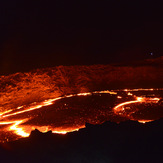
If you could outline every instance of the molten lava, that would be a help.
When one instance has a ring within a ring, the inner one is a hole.
[[[33,129],[37,129],[43,132],[52,131],[52,133],[65,134],[68,132],[78,131],[80,128],[84,128],[86,122],[97,124],[103,123],[104,121],[109,120],[117,122],[122,121],[118,119],[120,117],[125,119],[136,120],[141,123],[149,122],[162,117],[161,114],[151,119],[151,114],[149,119],[147,115],[142,116],[142,112],[146,109],[151,108],[156,109],[160,111],[162,107],[162,102],[160,102],[162,98],[162,89],[136,89],[130,90],[124,89],[126,90],[102,91],[88,92],[84,93],[72,94],[54,98],[47,99],[41,102],[32,102],[31,104],[18,106],[17,108],[1,111],[0,118],[0,132],[5,133],[9,133],[7,137],[3,138],[0,137],[1,142],[14,140],[20,137],[28,137]],[[13,133],[15,136],[13,139]]]

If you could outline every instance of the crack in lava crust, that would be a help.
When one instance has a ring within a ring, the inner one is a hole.
[[[47,132],[48,130],[52,130],[52,133],[66,134],[68,132],[78,131],[80,128],[84,128],[86,122],[95,124],[99,124],[107,120],[110,120],[119,122],[118,117],[122,117],[125,119],[136,120],[142,123],[153,121],[158,118],[148,119],[142,116],[135,118],[133,115],[140,111],[142,106],[149,105],[151,107],[162,107],[162,91],[163,89],[132,89],[128,90],[126,89],[124,90],[100,91],[72,94],[52,99],[48,99],[42,102],[35,102],[27,106],[20,106],[15,109],[11,109],[0,113],[0,132],[5,135],[0,138],[0,141],[4,142],[8,140],[12,140],[16,139],[20,137],[27,137],[31,134],[29,133],[36,128],[42,132]],[[139,104],[136,107],[139,107],[135,109],[135,105],[135,104]],[[70,117],[74,117],[74,119]]]

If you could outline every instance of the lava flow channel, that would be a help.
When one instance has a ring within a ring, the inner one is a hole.
[[[50,130],[54,133],[66,134],[68,132],[76,131],[80,129],[85,127],[86,122],[94,124],[98,124],[102,123],[107,120],[118,122],[122,121],[127,119],[136,120],[143,123],[151,121],[160,118],[161,114],[158,115],[158,117],[151,118],[139,116],[135,117],[134,118],[133,114],[141,111],[141,106],[148,104],[153,107],[154,106],[161,108],[163,104],[159,101],[162,99],[162,90],[159,90],[159,94],[157,89],[151,89],[147,90],[139,89],[132,90],[127,90],[105,91],[98,91],[85,93],[73,94],[46,100],[40,103],[35,102],[27,106],[20,106],[15,109],[12,109],[7,111],[1,112],[0,117],[0,132],[6,136],[0,137],[0,141],[9,141],[17,139],[21,137],[28,137],[32,131],[36,128],[42,132],[46,132]],[[132,106],[136,104],[139,104],[140,109]],[[147,97],[151,95],[153,97]],[[161,112],[161,109],[158,110]]]

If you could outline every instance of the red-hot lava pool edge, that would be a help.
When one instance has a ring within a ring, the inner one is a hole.
[[[50,130],[54,133],[65,134],[68,132],[73,132],[85,127],[86,122],[94,124],[100,124],[106,121],[110,121],[119,122],[126,120],[134,120],[143,123],[149,122],[161,118],[163,115],[162,109],[163,107],[162,99],[163,95],[163,89],[126,89],[124,90],[99,91],[74,94],[68,95],[60,97],[48,99],[41,102],[34,102],[28,105],[20,106],[0,113],[0,132],[1,134],[0,141],[3,142],[15,140],[22,137],[28,137],[33,129],[37,129],[42,132],[46,132]]]

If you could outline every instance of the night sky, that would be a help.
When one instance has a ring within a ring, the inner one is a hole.
[[[33,1],[29,0],[6,0],[0,2],[0,74],[7,74],[22,71],[22,72],[37,68],[42,68],[60,65],[80,65],[103,64],[107,64],[116,62],[120,62],[150,58],[150,54],[152,53],[154,57],[162,56],[163,52],[162,40],[163,36],[163,30],[162,9],[161,0],[113,0],[57,0],[49,1],[37,0]]]

